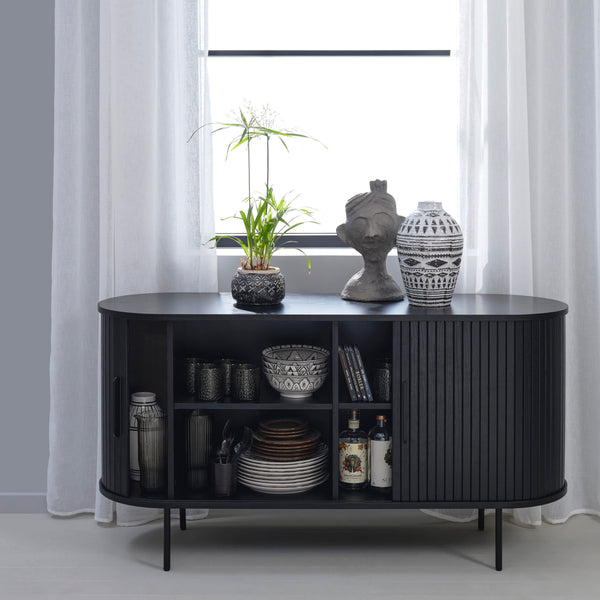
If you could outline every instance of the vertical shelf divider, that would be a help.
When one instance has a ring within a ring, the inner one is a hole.
[[[402,436],[401,407],[401,393],[402,389],[401,376],[401,321],[394,320],[392,326],[392,499],[397,502],[401,500],[401,458]]]
[[[338,470],[338,455],[339,419],[339,360],[338,356],[339,334],[339,325],[338,321],[332,321],[332,341],[331,358],[332,362],[331,366],[332,386],[331,437],[331,470],[332,500],[339,500]]]
[[[174,404],[174,366],[173,343],[173,324],[170,320],[166,325],[167,345],[166,355],[167,373],[167,465],[168,487],[168,498],[172,500],[175,496],[175,448],[174,421],[175,417]]]

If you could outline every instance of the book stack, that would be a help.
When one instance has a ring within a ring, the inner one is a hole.
[[[338,354],[350,396],[352,402],[373,402],[373,397],[362,358],[357,346],[355,345],[346,345],[342,346],[338,346]]]

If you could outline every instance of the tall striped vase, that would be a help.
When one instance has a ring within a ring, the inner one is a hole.
[[[444,210],[440,202],[419,202],[417,209],[406,218],[397,234],[396,243],[401,272],[409,303],[414,306],[425,307],[445,307],[450,306],[460,268],[463,246],[463,236],[459,225],[455,219]]]
[[[137,419],[138,415],[149,414],[155,416],[159,416],[164,413],[157,403],[155,392],[137,392],[132,394],[130,398],[129,419],[130,464],[130,479],[136,481],[140,481],[140,470],[138,450],[139,450],[138,440],[139,426]]]
[[[210,462],[212,446],[211,432],[212,430],[212,421],[211,416],[205,414],[200,410],[196,409],[189,414],[186,421],[186,436],[185,440],[186,456],[186,476],[188,488],[192,490],[199,490],[206,489],[208,485],[209,474],[208,469]]]

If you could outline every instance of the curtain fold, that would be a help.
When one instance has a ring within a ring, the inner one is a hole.
[[[99,317],[95,306],[101,298],[136,293],[174,291],[217,291],[216,254],[204,244],[215,232],[212,201],[210,136],[203,133],[187,144],[188,137],[201,123],[210,121],[206,74],[206,55],[198,52],[206,19],[206,3],[190,0],[56,0],[55,140],[51,360],[50,458],[48,472],[48,508],[51,513],[65,515],[94,510],[98,521],[112,521],[116,507],[97,492],[98,472]],[[117,523],[132,524],[153,518],[160,513],[118,505]]]
[[[465,234],[465,261],[458,288],[462,292],[532,294],[568,302],[566,346],[567,360],[566,391],[566,478],[570,487],[566,497],[548,506],[514,511],[514,519],[523,523],[560,522],[579,512],[600,514],[600,445],[598,441],[600,372],[596,366],[600,350],[600,215],[600,66],[600,2],[596,0],[580,3],[556,0],[461,0],[461,26],[459,59],[461,98],[460,131],[461,219]]]

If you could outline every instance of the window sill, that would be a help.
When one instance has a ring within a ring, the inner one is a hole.
[[[286,280],[286,291],[290,293],[340,293],[348,280],[363,267],[363,260],[359,253],[351,248],[310,248],[305,250],[311,261],[311,273],[308,272],[306,258],[301,254],[290,249],[278,251],[272,261],[273,265],[279,267]],[[240,265],[241,250],[232,248],[221,248],[217,250],[218,264],[218,281],[219,291],[228,292],[231,287],[231,280],[236,270]],[[387,268],[389,273],[402,288],[401,277],[395,248],[389,254],[387,260]]]

